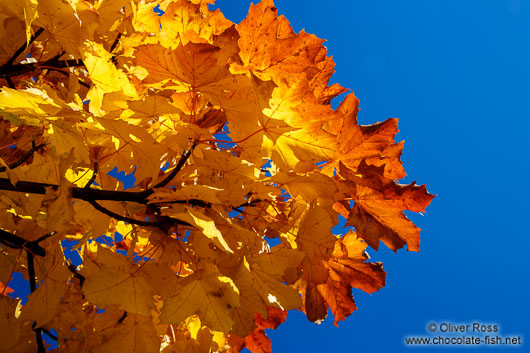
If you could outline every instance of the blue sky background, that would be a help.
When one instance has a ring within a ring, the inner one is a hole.
[[[518,0],[401,0],[342,1],[276,0],[275,5],[288,19],[297,33],[302,29],[328,40],[325,44],[337,65],[333,81],[352,89],[361,101],[360,124],[370,124],[391,117],[400,118],[400,140],[406,140],[402,161],[409,176],[403,181],[429,185],[427,190],[437,195],[424,216],[410,215],[414,222],[423,229],[420,254],[400,250],[397,255],[382,246],[378,252],[370,251],[373,261],[383,261],[387,273],[387,286],[372,296],[353,290],[359,309],[347,320],[334,328],[331,317],[319,326],[309,322],[302,313],[290,312],[287,322],[274,331],[269,331],[275,353],[292,352],[428,352],[457,349],[476,352],[529,351],[530,342],[517,349],[493,347],[408,347],[403,344],[405,336],[420,335],[429,336],[426,327],[429,322],[471,323],[476,321],[499,324],[501,335],[520,335],[530,340],[530,268],[529,261],[530,232],[526,223],[529,218],[529,164],[530,140],[528,136],[530,91],[530,1]],[[218,0],[216,4],[230,20],[238,23],[246,16],[250,0]]]

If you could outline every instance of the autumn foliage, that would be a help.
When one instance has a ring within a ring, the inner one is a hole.
[[[302,310],[314,323],[325,319],[329,308],[337,324],[356,310],[352,287],[372,294],[386,284],[382,264],[368,261],[367,245],[376,250],[381,241],[395,252],[406,245],[408,250],[419,251],[419,230],[402,211],[423,212],[433,198],[423,186],[398,184],[405,175],[400,159],[403,144],[393,141],[398,130],[396,118],[366,126],[357,124],[358,100],[350,91],[335,111],[330,100],[349,91],[337,84],[328,85],[335,68],[320,38],[302,31],[297,35],[269,0],[251,6],[247,18],[237,25],[226,19],[221,12],[208,10],[213,0],[42,0],[2,1],[0,5],[0,280],[0,350],[7,352],[45,352],[44,334],[58,342],[53,352],[237,352],[246,346],[255,353],[272,351],[264,329],[275,328],[285,320],[289,310]],[[29,283],[30,295],[24,305],[13,297],[10,281],[20,273]],[[134,187],[127,189],[111,170],[116,169],[135,176]],[[342,235],[331,234],[341,214],[353,228]]]

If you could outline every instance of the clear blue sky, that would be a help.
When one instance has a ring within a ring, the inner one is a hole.
[[[274,353],[295,352],[425,352],[454,350],[479,352],[530,351],[530,342],[518,349],[445,347],[439,348],[405,347],[404,336],[428,334],[426,327],[429,322],[471,323],[475,321],[498,324],[502,335],[521,335],[530,341],[530,267],[529,262],[530,231],[526,223],[529,219],[530,101],[530,1],[518,0],[384,0],[356,1],[275,0],[276,8],[290,20],[296,32],[302,29],[328,40],[325,44],[337,64],[333,81],[353,89],[361,102],[360,123],[369,124],[391,117],[400,118],[400,139],[406,140],[403,159],[408,176],[405,182],[416,180],[420,184],[427,184],[430,192],[438,195],[423,217],[412,215],[412,219],[423,229],[420,254],[401,251],[395,254],[382,246],[379,252],[371,251],[372,259],[383,262],[388,274],[386,287],[371,296],[353,290],[359,309],[336,329],[329,318],[320,326],[309,323],[301,313],[290,313],[286,323],[271,333]],[[217,4],[229,19],[238,22],[246,16],[250,0],[218,0]]]

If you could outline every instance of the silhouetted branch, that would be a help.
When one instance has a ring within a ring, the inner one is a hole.
[[[8,66],[12,64],[16,59],[28,46],[32,44],[35,39],[41,34],[42,34],[44,30],[43,28],[39,28],[31,37],[28,44],[25,43],[20,46],[10,58],[3,66]]]
[[[7,231],[0,229],[0,243],[8,247],[18,249],[25,249],[36,255],[41,256],[45,256],[46,254],[45,249],[41,247],[38,242],[42,240],[36,241],[27,241],[27,240]]]
[[[253,199],[255,200],[244,202],[246,203],[240,204],[240,205],[236,207],[231,207],[234,209],[238,209],[242,207],[249,206],[253,206],[258,203],[264,201],[260,199]]]
[[[42,332],[48,336],[50,338],[56,341],[58,340],[58,337],[54,335],[50,332],[47,330],[43,328],[41,328]]]
[[[5,77],[5,78],[7,82],[9,87],[13,89],[15,89],[14,83],[12,81],[10,77]]]
[[[122,35],[123,34],[119,33],[118,34],[110,48],[109,52],[112,53],[116,47],[119,42],[120,39]]]
[[[117,214],[100,205],[94,200],[87,200],[95,209],[115,219],[129,223],[144,226],[157,226],[158,222],[154,222],[144,221],[138,220]]]
[[[9,165],[9,169],[14,169],[21,165],[31,157],[35,151],[46,145],[43,143],[37,146],[35,145],[35,141],[32,141],[32,148],[25,153],[18,161],[13,163]],[[0,172],[4,172],[8,169],[4,166],[0,167]]]
[[[193,141],[193,144],[187,149],[183,152],[176,166],[166,178],[152,188],[150,190],[149,188],[151,194],[153,188],[160,188],[165,186],[176,176],[188,159],[192,153],[197,143]]]
[[[120,324],[124,321],[127,316],[127,312],[125,310],[123,314],[118,321],[118,324]]]
[[[197,143],[195,140],[190,147],[183,152],[174,169],[167,175],[165,179],[151,188],[141,192],[114,191],[94,189],[90,188],[96,177],[98,172],[98,165],[96,161],[94,164],[94,171],[92,177],[83,188],[76,187],[70,188],[69,191],[72,198],[79,199],[89,202],[96,210],[118,220],[137,225],[151,227],[156,227],[164,230],[168,229],[171,225],[181,225],[193,227],[187,222],[165,216],[161,216],[161,212],[157,205],[148,204],[148,196],[155,192],[153,188],[165,187],[177,174],[182,168],[190,156]],[[135,202],[146,205],[157,213],[159,217],[163,217],[161,221],[145,221],[136,219],[118,214],[104,207],[97,202],[98,200]],[[0,190],[38,194],[46,194],[47,187],[56,190],[60,187],[53,184],[22,181],[18,181],[15,185],[11,184],[10,180],[5,178],[0,178]],[[199,206],[207,207],[210,205],[204,201],[192,199],[183,202]],[[40,255],[45,251],[37,244],[30,243],[36,245]],[[21,244],[15,243],[16,247],[21,248]],[[43,235],[39,241],[45,239]]]
[[[123,34],[119,33],[118,34],[111,46],[109,52],[112,54],[114,50],[117,46],[121,37],[121,35]],[[111,61],[116,65],[117,63],[116,55],[115,57],[113,54]]]
[[[195,206],[205,207],[206,208],[211,207],[211,203],[202,200],[196,199],[185,199],[187,200],[183,200],[163,201],[157,202],[155,203],[172,204],[185,204]]]
[[[79,199],[87,201],[90,200],[127,201],[142,203],[146,203],[145,192],[112,191],[108,190],[90,189],[74,187],[70,189],[71,195],[74,199]],[[37,194],[46,194],[46,188],[50,188],[54,190],[57,190],[59,186],[55,184],[22,181],[18,181],[14,187],[7,178],[0,178],[0,190]]]
[[[94,162],[93,170],[93,174],[91,178],[86,184],[84,187],[86,189],[90,188],[90,187],[95,180],[97,176],[98,170],[98,161]]]
[[[97,202],[95,198],[87,197],[82,199],[88,202],[97,210],[115,219],[126,222],[132,224],[151,227],[161,227],[163,222],[167,222],[167,220],[161,222],[157,221],[152,221],[154,222],[139,220],[118,214],[104,207]],[[91,178],[83,188],[85,190],[90,190],[99,191],[96,189],[90,189],[91,184],[92,184],[96,177],[98,172],[98,163],[94,161],[94,170],[93,174]],[[146,205],[147,201],[144,197],[140,200],[136,200],[140,203],[145,203]],[[182,224],[190,226],[191,225],[186,222],[174,220]],[[129,194],[131,193],[122,192],[121,193]],[[123,200],[115,200],[118,201],[125,201]],[[144,195],[142,192],[142,197]],[[78,190],[77,188],[74,190]]]
[[[79,279],[81,287],[82,285],[83,287],[84,280],[85,282],[86,277],[79,273],[77,270],[76,266],[71,263],[72,262],[67,262],[67,266],[69,271],[74,275],[74,277]]]
[[[37,243],[37,244],[43,241],[56,234],[56,231],[52,231],[52,232],[46,234],[40,237],[34,241],[31,242],[33,243]]]
[[[27,260],[27,264],[29,281],[30,289],[31,293],[35,292],[36,288],[36,279],[33,254],[28,250],[26,250]],[[46,351],[42,337],[42,328],[35,328],[35,321],[33,324],[33,329],[35,333],[38,349],[38,353],[45,353]]]
[[[25,73],[30,72],[41,67],[54,70],[69,67],[84,66],[83,61],[75,59],[61,60],[51,59],[43,62],[34,62],[30,63],[20,64],[7,65],[5,64],[0,67],[0,78],[6,78],[20,75]]]

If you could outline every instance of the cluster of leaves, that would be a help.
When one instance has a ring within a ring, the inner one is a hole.
[[[358,99],[350,92],[335,111],[330,100],[348,91],[338,84],[328,85],[335,66],[319,38],[303,31],[297,34],[269,0],[251,6],[247,18],[237,26],[209,7],[212,0],[31,0],[0,3],[0,202],[0,291],[0,350],[12,352],[45,351],[43,333],[58,341],[54,352],[108,352],[113,351],[167,352],[238,351],[245,347],[255,352],[271,352],[264,329],[275,328],[285,320],[288,310],[303,310],[310,321],[321,322],[331,308],[336,324],[356,310],[351,287],[372,293],[386,284],[381,263],[367,262],[366,246],[376,249],[381,241],[394,251],[406,245],[413,252],[419,248],[419,229],[404,215],[403,210],[422,212],[432,199],[424,186],[397,184],[405,175],[400,158],[403,143],[395,143],[396,118],[364,127],[357,123]],[[27,278],[31,291],[26,304],[6,296],[15,271]],[[108,173],[115,168],[135,176],[135,187],[125,190],[123,183]],[[331,234],[340,213],[354,229],[341,236]],[[278,244],[270,247],[267,240],[275,238]]]

